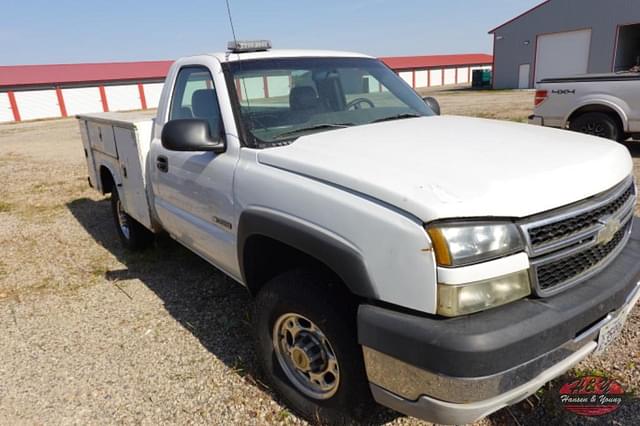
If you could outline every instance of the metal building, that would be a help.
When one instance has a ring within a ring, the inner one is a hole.
[[[640,64],[640,0],[548,0],[490,31],[494,38],[494,88],[532,88],[540,79],[585,74],[626,71]]]
[[[172,61],[155,61],[149,62],[66,64],[12,66],[0,66],[0,123],[18,121],[71,116],[78,114],[108,111],[134,110],[152,108],[157,106],[165,77]]]
[[[70,116],[87,113],[144,109],[157,107],[164,79],[172,61],[167,61],[146,62],[9,66],[0,66],[0,123]],[[461,84],[470,84],[473,69],[491,68],[492,56],[483,54],[396,57],[381,58],[385,63],[415,88]],[[238,85],[239,97],[275,97],[288,94],[291,82],[289,76],[247,79],[242,86]]]
[[[387,57],[380,58],[384,63],[396,72],[409,84],[414,88],[422,88],[449,85],[471,84],[473,71],[479,69],[490,69],[493,59],[491,55],[483,54],[460,54],[454,55],[411,56],[401,57]]]

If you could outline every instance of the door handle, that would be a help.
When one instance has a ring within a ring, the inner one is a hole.
[[[168,162],[168,158],[164,156],[158,156],[156,161],[157,169],[164,173],[167,173],[169,168]]]

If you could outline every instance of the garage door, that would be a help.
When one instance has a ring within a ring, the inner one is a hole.
[[[587,73],[591,38],[591,30],[584,30],[580,31],[576,31],[553,34],[539,36],[537,42],[536,67],[536,82],[545,78],[564,77],[572,76]]]

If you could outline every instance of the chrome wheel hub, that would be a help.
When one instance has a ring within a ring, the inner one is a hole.
[[[338,391],[340,376],[338,361],[330,343],[324,334],[313,322],[298,314],[289,313],[281,316],[275,323],[273,330],[273,343],[276,357],[285,374],[296,388],[305,395],[315,399],[328,399]]]
[[[121,201],[118,198],[116,205],[117,216],[118,224],[122,233],[127,240],[130,239],[130,230],[128,218],[126,213],[123,208]]]

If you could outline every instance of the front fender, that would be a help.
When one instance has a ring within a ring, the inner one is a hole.
[[[238,257],[243,281],[247,283],[247,276],[244,263],[245,245],[249,238],[257,235],[271,238],[298,250],[320,261],[336,273],[353,294],[370,299],[377,299],[378,295],[368,275],[364,260],[356,247],[339,236],[318,226],[287,214],[268,209],[255,207],[248,209],[241,214],[238,227]]]

